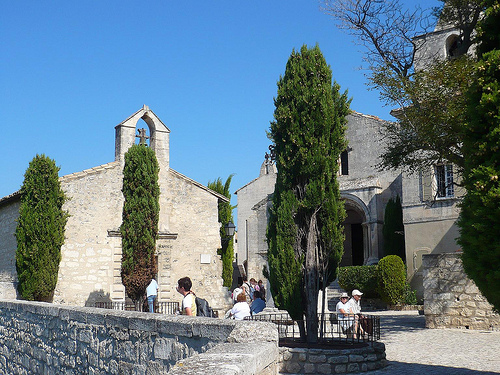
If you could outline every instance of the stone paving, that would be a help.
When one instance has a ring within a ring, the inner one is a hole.
[[[381,316],[381,340],[386,346],[386,354],[389,365],[384,369],[363,373],[371,375],[383,375],[402,374],[407,375],[422,374],[483,375],[500,373],[500,331],[480,331],[453,329],[425,329],[425,317],[416,311],[380,311],[368,313]]]

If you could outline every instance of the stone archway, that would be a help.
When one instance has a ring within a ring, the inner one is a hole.
[[[344,246],[344,254],[341,261],[340,266],[357,266],[366,264],[369,252],[369,246],[370,246],[368,233],[369,227],[366,225],[367,221],[368,211],[365,204],[356,197],[352,196],[343,196],[345,203],[345,207],[347,216],[344,222],[344,231],[345,235]]]

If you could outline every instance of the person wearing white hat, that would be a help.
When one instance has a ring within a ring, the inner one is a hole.
[[[350,333],[351,328],[354,324],[354,315],[349,316],[349,312],[350,313],[348,304],[349,298],[348,294],[344,292],[341,294],[340,299],[336,306],[336,310],[337,318],[344,333]]]
[[[347,302],[348,308],[350,313],[355,314],[355,317],[354,332],[358,332],[358,324],[360,316],[361,310],[360,300],[363,293],[356,289],[354,289],[351,294],[352,294],[352,298]],[[360,325],[359,329],[361,335],[365,335],[364,334],[363,330]]]

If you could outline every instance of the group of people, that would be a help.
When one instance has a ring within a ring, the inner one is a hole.
[[[181,305],[180,313],[184,315],[195,316],[197,315],[196,297],[194,293],[191,291],[192,283],[191,279],[188,277],[184,277],[179,280],[176,289],[183,297]],[[149,312],[154,312],[154,303],[157,296],[158,291],[159,287],[156,280],[153,278],[146,289]]]
[[[348,293],[342,293],[340,297],[340,301],[337,303],[336,308],[337,317],[343,330],[347,334],[352,334],[354,338],[358,338],[358,335],[365,335],[365,332],[360,321],[362,319],[361,312],[361,306],[360,301],[363,293],[356,289],[352,290],[352,298],[349,299]]]
[[[234,305],[230,311],[225,315],[229,318],[233,318],[236,320],[241,320],[252,315],[260,313],[266,306],[265,298],[266,292],[262,280],[256,281],[253,277],[249,280],[245,277],[241,285],[233,290],[232,297]]]

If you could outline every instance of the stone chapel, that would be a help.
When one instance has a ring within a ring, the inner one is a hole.
[[[82,306],[98,301],[125,301],[125,289],[121,282],[121,237],[119,231],[122,219],[123,196],[121,191],[123,177],[124,155],[136,141],[138,131],[144,135],[144,130],[138,128],[138,122],[141,118],[149,129],[149,145],[155,152],[160,168],[159,174],[160,196],[159,236],[156,246],[156,254],[158,266],[159,301],[181,301],[182,296],[176,292],[177,280],[188,275],[193,281],[193,290],[208,301],[215,310],[224,311],[231,301],[226,287],[222,286],[222,263],[216,252],[220,245],[218,214],[218,201],[227,201],[226,197],[213,191],[169,167],[169,130],[148,106],[144,106],[115,127],[115,161],[86,170],[60,177],[61,187],[69,198],[63,208],[71,214],[67,223],[57,284],[54,295],[54,303]],[[0,199],[0,298],[16,298],[16,281],[15,252],[17,247],[15,238],[16,220],[19,214],[20,194],[16,192]]]

